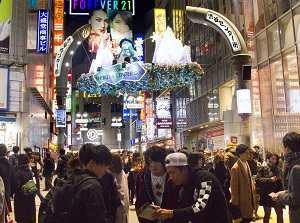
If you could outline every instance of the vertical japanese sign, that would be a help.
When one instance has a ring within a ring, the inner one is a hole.
[[[166,10],[161,8],[155,8],[154,11],[154,19],[155,33],[159,35],[161,37],[163,36],[166,30]]]
[[[1,0],[0,3],[0,47],[0,54],[9,54],[10,32],[11,34],[11,17],[12,5],[12,1],[10,0]]]
[[[8,101],[9,95],[9,87],[10,89],[9,82],[9,68],[4,67],[0,67],[0,96],[1,94],[0,101],[0,111],[3,110],[5,110],[4,111],[9,109],[9,105]]]
[[[172,10],[173,24],[173,30],[176,37],[176,38],[181,40],[183,44],[184,40],[184,14],[183,10],[174,9]]]
[[[57,54],[59,48],[62,44],[64,40],[64,31],[63,33],[64,27],[64,0],[54,0],[54,25],[53,30],[54,28],[53,37],[53,57],[55,58]]]
[[[37,31],[38,29],[37,36],[37,53],[48,53],[48,49],[49,43],[48,44],[49,28],[49,10],[39,10],[38,13],[38,24]]]
[[[135,46],[137,54],[138,61],[144,62],[144,55],[145,47],[144,43],[145,37],[143,34],[138,34],[136,35],[135,36]]]
[[[258,75],[257,68],[252,68],[251,78],[252,88],[252,95],[253,111],[253,115],[256,117],[261,117],[261,113],[260,96],[260,92],[259,79]]]

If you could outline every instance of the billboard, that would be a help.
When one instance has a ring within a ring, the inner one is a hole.
[[[11,30],[11,17],[12,5],[12,1],[10,0],[1,0],[0,3],[0,47],[0,54],[9,54],[9,49]]]
[[[9,87],[10,89],[9,80],[9,68],[4,67],[0,67],[0,79],[1,77],[0,86],[0,96],[1,94],[0,101],[0,111],[7,111],[9,108],[9,101],[8,103],[9,95]]]
[[[154,11],[154,21],[155,33],[161,37],[163,37],[164,34],[166,30],[166,10],[162,8],[155,8]]]

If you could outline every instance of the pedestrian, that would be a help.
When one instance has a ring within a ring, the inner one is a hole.
[[[12,211],[11,202],[11,192],[13,189],[18,187],[19,183],[15,173],[15,169],[14,167],[9,161],[6,157],[7,152],[7,148],[5,144],[0,144],[0,176],[2,179],[4,183],[5,189],[5,197],[8,208],[9,213],[10,212]],[[6,210],[5,211],[5,216],[8,214]]]
[[[188,156],[188,164],[191,166],[199,166],[199,167],[204,169],[204,165],[205,161],[204,154],[200,152],[191,152]]]
[[[135,207],[137,212],[146,202],[167,209],[174,209],[178,207],[178,198],[179,188],[175,187],[174,183],[170,180],[169,176],[166,171],[165,163],[165,159],[167,155],[167,149],[157,146],[152,146],[146,150],[145,154],[144,154],[146,166],[137,174],[136,179],[136,198]],[[150,221],[142,218],[138,218],[139,222],[142,223],[157,222],[156,220]],[[168,222],[173,222],[173,220],[169,220]]]
[[[188,166],[186,154],[181,153],[174,153],[168,155],[165,160],[165,165],[171,181],[177,186],[182,186],[179,197],[179,208],[166,208],[162,207],[158,208],[154,216],[157,219],[165,221],[166,219],[170,219],[174,222],[183,223],[191,222],[192,223],[229,223],[228,210],[225,197],[221,187],[218,181],[214,175],[198,167],[192,167]]]
[[[35,197],[35,194],[29,195],[25,195],[23,191],[22,186],[28,181],[33,179],[31,170],[30,170],[28,157],[24,154],[20,154],[18,158],[18,164],[16,168],[16,173],[19,183],[19,185],[16,189],[15,187],[13,192],[14,196],[14,208],[15,220],[19,223],[35,223],[36,221]]]
[[[112,153],[112,162],[110,167],[110,171],[113,173],[114,179],[115,179],[117,188],[118,196],[121,202],[121,204],[117,209],[116,217],[115,222],[122,223],[128,223],[129,217],[129,192],[128,187],[127,176],[124,171],[123,168],[123,163],[121,157],[118,153]]]
[[[140,152],[135,151],[135,152],[130,154],[130,161],[127,162],[131,162],[131,168],[128,174],[128,186],[129,192],[130,204],[132,205],[134,204],[134,200],[136,188],[136,178],[137,174],[142,168],[142,157]]]
[[[14,146],[13,149],[14,154],[12,154],[9,158],[9,160],[15,168],[17,166],[17,162],[19,154],[18,154],[20,149],[19,146]]]
[[[109,150],[105,145],[101,145],[95,146],[89,143],[82,146],[79,152],[79,157],[84,166],[83,170],[74,171],[70,178],[71,183],[74,185],[86,177],[95,177],[85,181],[79,185],[76,191],[74,198],[74,203],[72,207],[71,216],[71,223],[105,223],[109,222],[106,219],[107,213],[104,201],[102,188],[98,180],[102,178],[106,173],[112,160],[112,156]]]
[[[45,178],[45,189],[42,191],[48,191],[53,187],[52,182],[52,178],[55,167],[54,159],[51,156],[51,155],[50,151],[47,151],[46,154],[46,156],[43,161],[44,164],[43,169],[43,175]]]
[[[289,132],[284,136],[282,140],[282,144],[284,148],[284,157],[286,165],[285,174],[285,180],[287,187],[285,191],[278,192],[272,196],[273,200],[278,202],[281,205],[289,205],[289,215],[290,223],[299,223],[300,215],[300,156],[300,134],[295,132]]]
[[[277,223],[283,223],[283,207],[276,202],[272,200],[269,194],[273,192],[276,193],[283,190],[283,184],[281,178],[281,170],[278,165],[279,163],[279,155],[276,153],[272,153],[268,152],[266,158],[267,166],[263,166],[259,167],[257,174],[255,178],[256,184],[256,191],[260,196],[259,205],[263,206],[265,215],[264,213],[263,223],[269,223],[270,216],[272,207],[274,208],[277,216]]]
[[[231,169],[238,159],[236,152],[236,150],[235,146],[232,142],[228,142],[227,145],[227,147],[225,149],[225,154],[224,158],[225,164],[231,171]]]
[[[38,155],[37,157],[36,153],[31,153],[30,157],[29,158],[29,164],[31,171],[32,172],[35,179],[35,183],[37,188],[37,194],[41,201],[42,199],[43,201],[44,197],[41,193],[40,190],[40,180],[39,173],[37,168],[38,164]],[[41,165],[40,163],[39,165]]]
[[[69,156],[65,154],[65,149],[60,149],[59,152],[59,154],[57,166],[55,173],[56,175],[57,173],[57,177],[61,179],[67,179],[68,171],[68,164]]]
[[[241,215],[242,219],[241,223],[250,223],[253,219],[253,213],[255,210],[255,187],[253,182],[251,172],[247,160],[249,156],[249,147],[244,144],[239,144],[236,149],[236,153],[238,157],[237,162],[233,166],[231,170],[231,180],[230,184],[231,192],[231,203],[239,208]]]
[[[5,198],[5,188],[4,183],[1,177],[0,178],[0,223],[5,223],[5,211],[6,207]]]

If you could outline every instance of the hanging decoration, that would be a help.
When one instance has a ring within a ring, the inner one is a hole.
[[[128,60],[123,62],[118,59],[118,63],[114,65],[108,61],[104,61],[105,58],[112,58],[106,43],[98,49],[96,60],[92,62],[92,63],[89,73],[80,75],[82,76],[77,80],[78,89],[89,94],[96,94],[116,96],[127,93],[132,93],[170,89],[174,89],[180,87],[189,87],[204,76],[204,72],[200,65],[195,62],[191,62],[189,55],[187,46],[183,46],[180,40],[176,39],[170,27],[168,27],[162,39],[158,39],[155,32],[152,39],[156,41],[156,47],[152,63],[144,63],[137,61]],[[141,41],[136,41],[134,45],[142,44]]]

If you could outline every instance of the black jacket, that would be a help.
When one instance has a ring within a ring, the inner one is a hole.
[[[0,175],[3,180],[5,188],[5,197],[8,204],[8,207],[10,211],[12,211],[11,206],[10,198],[11,196],[11,189],[16,188],[19,186],[18,181],[16,177],[15,169],[12,164],[8,161],[8,159],[4,157],[0,157]]]
[[[66,155],[61,155],[60,157],[59,155],[58,162],[56,172],[58,178],[65,179],[67,178],[68,170],[68,163],[69,157]]]
[[[16,167],[18,163],[18,158],[19,154],[17,153],[12,154],[9,158],[9,162],[12,163],[13,166]]]
[[[24,196],[22,190],[22,185],[23,185],[28,181],[33,178],[31,172],[29,168],[29,165],[24,165],[26,166],[21,165],[23,166],[17,166],[16,171],[17,177],[19,181],[19,187],[15,188],[13,192],[14,192],[15,196],[14,197],[14,204],[15,220],[20,223],[25,222],[36,222],[36,218],[35,199],[35,195],[30,195]]]
[[[190,221],[194,223],[230,223],[228,214],[227,203],[224,194],[220,185],[218,181],[214,175],[198,167],[189,168],[189,172],[190,174],[188,183],[184,186],[180,192],[179,203],[180,209],[174,209],[174,218],[176,222],[181,223],[185,223]]]
[[[86,181],[79,185],[75,192],[74,205],[73,203],[72,213],[71,215],[72,217],[71,223],[107,223],[106,217],[106,213],[107,213],[103,196],[103,192],[99,182],[95,175],[91,172],[87,170],[82,171],[80,170],[75,170],[73,174],[71,175],[70,179],[73,185],[74,185],[88,175],[96,178],[94,179],[90,179]]]

